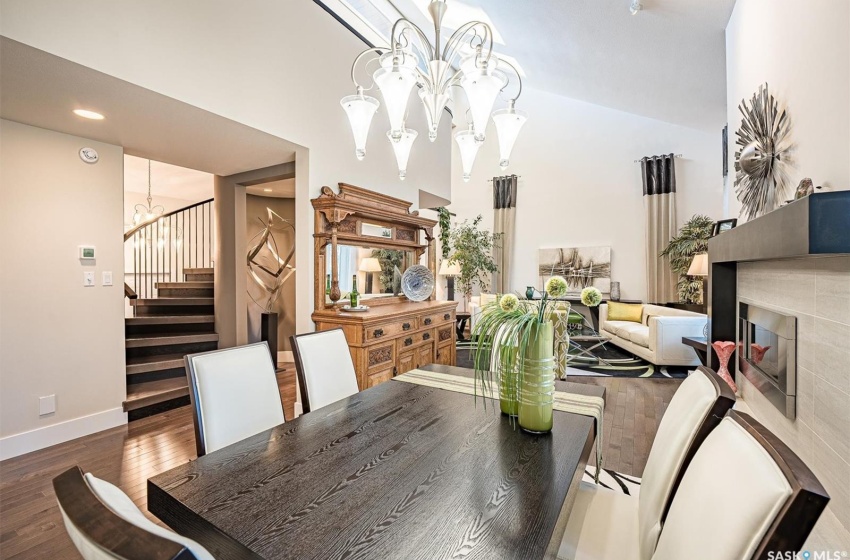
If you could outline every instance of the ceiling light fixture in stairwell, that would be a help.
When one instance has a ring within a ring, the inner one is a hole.
[[[140,203],[135,206],[135,212],[133,216],[133,221],[134,225],[138,225],[144,222],[152,221],[163,214],[164,208],[162,205],[152,206],[151,183],[151,161],[149,158],[148,163],[148,177],[147,206]]]
[[[637,15],[643,8],[643,7],[639,0],[632,0],[631,4],[630,5],[630,11],[631,15]]]
[[[383,97],[391,127],[387,134],[397,158],[400,180],[405,178],[409,153],[417,132],[404,126],[408,99],[415,86],[419,88],[418,95],[425,109],[429,141],[436,140],[440,118],[451,97],[451,88],[458,86],[465,91],[470,110],[469,129],[456,135],[464,160],[464,180],[468,180],[477,147],[485,141],[485,129],[492,115],[499,139],[501,168],[507,168],[515,139],[528,116],[514,107],[522,91],[522,78],[515,65],[493,53],[494,31],[485,21],[471,21],[459,26],[444,45],[441,39],[442,20],[446,10],[446,0],[431,0],[428,10],[433,22],[435,39],[432,45],[422,30],[404,17],[396,21],[390,34],[390,46],[370,48],[359,54],[352,65],[351,78],[356,88],[356,94],[344,97],[341,104],[349,119],[355,141],[355,156],[362,160],[365,156],[365,145],[372,119],[380,104],[374,97],[366,96],[364,92],[377,86]],[[365,89],[357,80],[356,69],[362,61],[364,72],[369,63],[377,62],[379,67],[371,75],[372,85]],[[505,90],[511,81],[515,81],[518,89],[505,108],[492,112],[498,94]]]

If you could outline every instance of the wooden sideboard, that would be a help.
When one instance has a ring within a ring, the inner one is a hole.
[[[424,263],[434,275],[436,264],[433,229],[437,222],[410,211],[410,202],[340,182],[338,194],[328,187],[323,187],[320,196],[311,201],[315,211],[314,236],[315,265],[314,276],[315,305],[312,317],[318,331],[341,327],[344,331],[356,370],[359,389],[364,390],[413,369],[433,363],[456,365],[456,301],[435,301],[433,293],[427,301],[415,302],[408,300],[403,294],[383,293],[365,293],[362,302],[370,307],[366,312],[346,312],[342,309],[345,302],[340,285],[340,266],[337,255],[337,246],[389,250],[406,254],[405,265]],[[362,257],[376,257],[375,253],[367,251]],[[375,236],[376,228],[382,235]]]
[[[433,363],[455,366],[456,358],[455,310],[457,302],[424,301],[375,306],[366,312],[348,313],[337,310],[318,311],[312,315],[318,331],[342,327],[346,337],[357,374],[358,385],[361,391],[413,369]]]

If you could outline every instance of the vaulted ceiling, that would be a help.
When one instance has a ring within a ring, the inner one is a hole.
[[[525,84],[529,87],[648,117],[695,128],[718,131],[725,122],[725,48],[724,31],[736,0],[641,0],[644,9],[632,16],[629,9],[630,0],[449,0],[443,33],[445,38],[461,22],[478,16],[489,19],[503,43],[495,45],[499,52],[517,59],[525,72]],[[417,24],[432,38],[432,24],[426,16],[428,0],[336,0],[356,10],[379,34],[400,13]]]

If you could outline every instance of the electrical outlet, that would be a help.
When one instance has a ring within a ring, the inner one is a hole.
[[[42,416],[50,414],[55,413],[56,409],[56,400],[55,395],[50,395],[39,398],[39,416]]]
[[[113,284],[113,276],[111,271],[103,271],[102,274],[102,286],[112,286]]]
[[[94,287],[95,285],[95,273],[93,272],[84,272],[84,287]]]

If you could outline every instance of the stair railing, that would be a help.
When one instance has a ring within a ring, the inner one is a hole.
[[[213,266],[214,246],[214,227],[213,198],[168,213],[133,227],[124,234],[125,248],[125,295],[132,298],[148,299],[157,297],[157,282],[183,282],[183,270],[191,268],[208,268]]]

